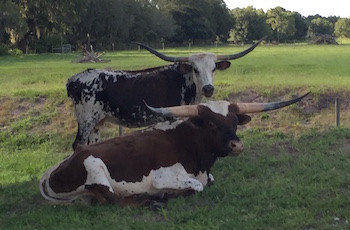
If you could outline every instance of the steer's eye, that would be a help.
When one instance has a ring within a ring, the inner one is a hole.
[[[216,71],[216,68],[215,68],[211,71],[214,72]]]
[[[213,130],[216,129],[217,129],[217,127],[215,123],[211,122],[209,122],[209,128]]]
[[[194,68],[194,70],[195,74],[199,74],[199,72],[197,68]]]

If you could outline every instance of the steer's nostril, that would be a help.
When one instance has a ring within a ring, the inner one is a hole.
[[[239,151],[243,151],[243,142],[239,141],[230,141],[229,145],[232,150]]]
[[[236,146],[235,143],[231,141],[230,143],[230,147],[233,148],[237,147]]]

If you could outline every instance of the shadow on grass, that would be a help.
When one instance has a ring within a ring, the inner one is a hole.
[[[1,229],[92,229],[90,228],[98,229],[109,228],[112,226],[120,226],[120,229],[138,229],[151,228],[155,220],[158,226],[171,224],[164,216],[161,210],[156,211],[152,211],[146,208],[123,208],[113,205],[88,205],[78,204],[58,205],[50,203],[41,196],[39,189],[39,183],[36,179],[32,181],[5,185],[0,186],[0,221]]]

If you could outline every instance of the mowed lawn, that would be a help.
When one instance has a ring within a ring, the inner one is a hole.
[[[169,64],[143,50],[118,51],[105,53],[101,58],[112,60],[108,63],[72,63],[80,54],[52,54],[0,57],[0,229],[230,229],[350,229],[350,124],[349,120],[350,70],[350,45],[265,45],[258,46],[251,54],[232,62],[229,70],[216,72],[214,81],[216,89],[214,99],[226,99],[251,101],[288,99],[307,91],[312,92],[302,103],[277,111],[254,115],[251,124],[238,130],[238,134],[245,144],[245,151],[239,157],[218,159],[212,170],[215,180],[214,185],[191,197],[170,200],[165,209],[153,210],[146,208],[123,208],[111,205],[99,205],[89,206],[81,204],[66,205],[52,204],[41,197],[38,182],[43,172],[70,153],[76,130],[72,105],[66,93],[65,84],[69,77],[88,68],[137,69]],[[248,47],[220,46],[169,49],[163,50],[167,55],[182,56],[197,52],[236,53]],[[334,127],[333,100],[335,96],[340,97],[341,105],[341,124],[339,128]],[[107,126],[105,137],[116,136],[116,126]]]

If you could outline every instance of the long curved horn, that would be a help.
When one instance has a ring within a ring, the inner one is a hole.
[[[145,101],[144,102],[148,109],[149,109],[154,113],[161,116],[170,117],[176,116],[177,117],[185,117],[194,116],[198,115],[198,110],[197,105],[189,105],[177,106],[161,108],[155,108],[148,105],[147,105]]]
[[[247,49],[241,52],[236,54],[222,55],[217,55],[217,60],[223,60],[221,61],[227,60],[231,60],[240,58],[244,56],[249,53],[257,47],[267,36],[266,36],[262,38],[250,47]]]
[[[163,60],[170,62],[189,62],[189,57],[187,56],[181,56],[177,57],[169,56],[165,55],[150,47],[144,44],[137,42],[133,42],[131,43],[136,44],[144,48],[150,52]],[[235,54],[221,55],[217,55],[217,60],[230,60],[237,59],[244,56],[249,53],[257,47],[266,37],[267,36],[265,36],[250,47],[247,49],[239,53]]]
[[[148,46],[144,44],[137,42],[131,42],[138,45],[144,48],[149,51],[149,52],[166,61],[171,62],[187,62],[189,61],[189,57],[177,57],[167,56]]]
[[[297,98],[286,101],[275,102],[267,103],[237,103],[235,104],[237,107],[238,111],[237,114],[254,113],[266,111],[274,110],[290,105],[299,101],[303,98],[307,96],[310,92],[307,92],[307,93]]]

